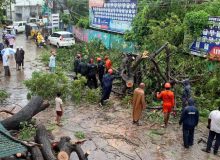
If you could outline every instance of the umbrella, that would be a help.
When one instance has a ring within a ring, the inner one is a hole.
[[[10,34],[6,34],[5,37],[6,39],[15,38],[15,35]]]
[[[11,48],[6,48],[2,50],[1,53],[2,55],[6,53],[11,54],[15,54],[16,52],[16,50]]]

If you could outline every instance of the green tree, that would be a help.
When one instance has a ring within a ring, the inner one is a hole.
[[[70,13],[70,17],[72,22],[74,23],[72,24],[77,24],[77,23],[80,19],[81,18],[89,17],[89,11],[88,4],[88,0],[68,0],[67,3]]]

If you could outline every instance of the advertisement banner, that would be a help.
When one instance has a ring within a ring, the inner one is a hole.
[[[133,20],[137,13],[137,0],[89,0],[89,8],[90,16],[89,14],[90,20],[90,27],[110,31],[112,32],[123,33],[127,30],[131,30],[131,24]]]
[[[200,37],[195,40],[190,48],[190,52],[191,54],[203,57],[207,57],[212,60],[216,60],[220,61],[220,17],[209,17],[209,23],[212,24],[211,26],[203,30],[203,32]]]

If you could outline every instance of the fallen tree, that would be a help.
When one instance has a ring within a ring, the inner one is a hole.
[[[45,159],[46,160],[56,160],[56,158],[52,149],[50,141],[48,135],[48,133],[44,125],[38,125],[37,128],[35,140],[37,143],[42,144],[42,146],[41,150],[43,155]]]
[[[21,122],[27,121],[31,120],[33,116],[34,116],[38,113],[46,109],[50,105],[49,102],[45,101],[43,101],[43,98],[38,96],[34,97],[33,97],[28,104],[17,113],[10,117],[2,121],[1,122],[4,127],[8,130],[18,130]]]

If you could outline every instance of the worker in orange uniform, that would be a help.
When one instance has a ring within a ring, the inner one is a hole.
[[[157,92],[157,97],[158,99],[162,99],[163,103],[163,107],[164,119],[164,125],[161,125],[166,128],[168,124],[170,114],[175,104],[174,95],[174,93],[170,90],[171,86],[171,84],[169,83],[165,83],[165,90],[161,92],[162,93]]]
[[[108,56],[105,56],[104,60],[105,60],[106,73],[108,73],[108,70],[112,68],[112,63]]]

